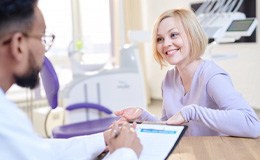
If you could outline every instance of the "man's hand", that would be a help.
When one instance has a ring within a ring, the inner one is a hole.
[[[136,153],[139,158],[141,152],[143,148],[139,138],[138,139],[137,134],[134,128],[131,124],[125,122],[120,128],[117,123],[114,124],[110,132],[110,137],[108,141],[108,148],[110,152],[111,153],[115,151],[115,150],[123,147],[130,148]]]

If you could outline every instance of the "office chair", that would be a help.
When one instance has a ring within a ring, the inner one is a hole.
[[[112,111],[107,108],[104,106],[98,104],[90,103],[76,103],[78,104],[73,104],[66,107],[65,108],[68,112],[75,110],[84,108],[87,109],[92,109],[97,110],[102,113],[109,115],[109,117],[92,120],[70,124],[68,124],[56,127],[52,130],[52,134],[54,138],[67,138],[77,136],[93,134],[107,130],[110,125],[116,120],[118,119],[118,117],[112,116]],[[58,101],[59,83],[57,75],[52,64],[49,59],[45,57],[43,66],[40,73],[41,78],[42,82],[46,95],[46,97],[51,108],[54,109],[58,106]]]

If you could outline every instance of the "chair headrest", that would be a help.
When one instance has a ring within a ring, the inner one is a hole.
[[[46,95],[48,102],[52,109],[55,109],[58,105],[58,99],[59,83],[57,75],[53,66],[49,59],[46,57],[45,57],[43,66],[42,67],[40,74],[43,85]]]

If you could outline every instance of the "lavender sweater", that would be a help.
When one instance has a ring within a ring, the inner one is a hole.
[[[204,60],[198,67],[194,75],[190,90],[186,95],[178,70],[174,68],[168,71],[162,85],[163,107],[161,120],[165,121],[175,114],[180,111],[187,122],[188,128],[185,134],[192,136],[229,136],[250,137],[255,138],[260,135],[260,123],[254,111],[238,92],[234,88],[231,80],[227,73],[212,61]],[[142,115],[141,120],[159,121],[157,118],[145,111]]]

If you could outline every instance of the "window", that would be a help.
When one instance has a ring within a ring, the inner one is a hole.
[[[109,0],[102,0],[94,1],[84,0],[80,0],[80,9],[82,32],[83,39],[84,39],[86,43],[89,43],[89,46],[90,52],[97,53],[105,53],[110,54],[111,50],[111,33],[110,12],[110,7]]]
[[[72,39],[72,25],[71,4],[71,0],[40,0],[38,4],[44,16],[48,32],[51,32],[55,34],[55,41],[50,51],[50,52],[54,52],[51,54],[67,54],[68,45]],[[59,4],[62,3],[62,5]]]
[[[105,54],[111,56],[111,33],[110,10],[110,0],[89,1],[91,0],[43,0],[38,2],[41,9],[45,18],[48,32],[53,32],[56,36],[55,42],[50,52],[54,52],[56,54],[68,54],[68,48],[73,39],[76,40],[75,37],[82,38],[83,42],[86,52],[90,53],[99,54]],[[62,5],[59,4],[62,3]]]

